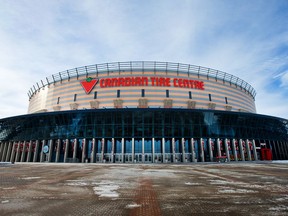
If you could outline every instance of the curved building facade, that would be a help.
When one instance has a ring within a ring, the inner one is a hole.
[[[254,98],[256,94],[251,85],[237,77],[231,75],[220,71],[198,66],[171,63],[153,62],[123,62],[119,63],[101,64],[81,67],[55,74],[45,79],[33,86],[28,93],[30,101],[29,106],[28,113],[59,111],[75,109],[106,108],[137,108],[142,107],[157,108],[162,107],[179,108],[208,109],[236,111],[256,113]],[[88,93],[84,88],[85,83],[89,89],[89,83],[91,88]]]
[[[230,74],[209,68],[184,64],[161,62],[141,62],[124,62],[101,64],[80,67],[55,74],[35,84],[28,92],[29,100],[28,115],[0,119],[0,161],[50,162],[129,163],[143,163],[210,162],[222,160],[233,161],[243,161],[281,159],[288,159],[288,121],[284,119],[256,114],[255,101],[256,93],[252,86],[243,80]]]

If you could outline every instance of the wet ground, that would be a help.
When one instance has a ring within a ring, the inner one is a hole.
[[[0,216],[45,215],[53,216],[62,215],[147,215],[151,216],[156,215],[214,215],[288,215],[288,163],[254,163],[193,164],[177,165],[167,164],[61,164],[32,164],[22,163],[10,164],[0,164]]]

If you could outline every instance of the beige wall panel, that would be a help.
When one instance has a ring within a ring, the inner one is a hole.
[[[230,105],[234,108],[233,109],[239,108],[247,110],[252,112],[254,110],[250,108],[252,107],[248,107],[240,103],[231,103],[227,105]],[[117,98],[114,98],[110,99],[96,100],[100,102],[100,106],[101,108],[101,104],[105,103],[107,104],[111,104],[112,107],[113,105],[113,100]],[[133,98],[128,98],[122,97],[121,99],[125,102],[125,101],[129,101],[129,103],[135,104],[135,106],[137,106],[139,97],[136,98],[134,103],[130,101],[133,100]],[[90,106],[89,103],[90,100],[86,100],[88,101],[77,101],[75,102],[79,104],[79,107],[83,106]],[[73,102],[70,102],[66,103],[58,104],[61,106],[61,110],[65,110],[64,106],[65,107],[69,107],[67,108],[70,109],[69,104]],[[208,103],[208,101],[202,100],[192,100],[195,101],[199,104],[200,103]],[[156,98],[158,99],[153,99],[154,101],[156,100],[162,103],[165,98]],[[187,99],[181,100],[177,99],[177,101],[183,101],[183,103],[185,103],[189,100]],[[221,103],[216,103],[216,104],[221,106],[225,106],[227,104]],[[53,109],[53,105],[52,107],[46,107],[49,109]],[[171,99],[175,100],[176,99],[170,98]],[[237,104],[236,108],[235,105],[235,104]],[[148,100],[149,102],[149,98],[147,98]],[[150,100],[151,102],[151,99]],[[85,104],[86,102],[86,105]]]
[[[234,109],[236,104],[243,109],[244,108],[250,111],[254,111],[253,110],[251,107],[247,106],[245,106],[245,104],[240,102],[234,101],[235,102],[230,102],[229,105],[232,105]],[[137,95],[134,99],[134,97],[126,97],[124,96],[120,98],[125,102],[125,100],[132,101],[130,100],[135,100],[135,107],[138,103],[138,99],[141,97]],[[69,108],[69,104],[74,102],[72,101],[74,100],[61,100],[61,103],[58,105],[61,105],[61,110],[63,110],[66,103]],[[102,102],[106,103],[110,101],[111,106],[113,106],[113,100],[118,98],[114,97],[113,98],[101,99],[96,99],[101,103]],[[204,103],[206,102],[208,103],[207,97],[204,97],[200,98],[194,98],[193,100],[200,103]],[[79,107],[86,103],[88,104],[91,99],[90,97],[88,100],[79,100],[75,102],[79,104]],[[175,99],[171,96],[170,99],[177,100],[178,101],[183,101],[185,104],[188,100],[188,98],[186,99],[180,99],[176,97]],[[150,100],[157,100],[162,102],[165,98],[166,99],[165,97],[161,98],[157,97],[158,98],[151,98]],[[216,104],[218,104],[222,106],[226,106],[224,105],[226,104],[217,102]],[[164,94],[160,94],[157,96],[161,96]],[[146,97],[148,100],[149,101],[149,97]],[[41,108],[42,107],[38,108],[41,109]]]

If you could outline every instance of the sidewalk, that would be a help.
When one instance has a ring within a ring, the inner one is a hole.
[[[20,215],[124,215],[214,215],[286,215],[288,210],[288,164],[269,162],[250,163],[245,163],[177,164],[99,164],[34,164],[21,163],[0,165],[0,216]]]

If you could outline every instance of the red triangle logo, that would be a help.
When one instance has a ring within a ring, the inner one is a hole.
[[[97,83],[98,81],[98,79],[94,79],[90,77],[89,76],[86,80],[80,81],[81,84],[87,95],[88,94],[89,94]]]

